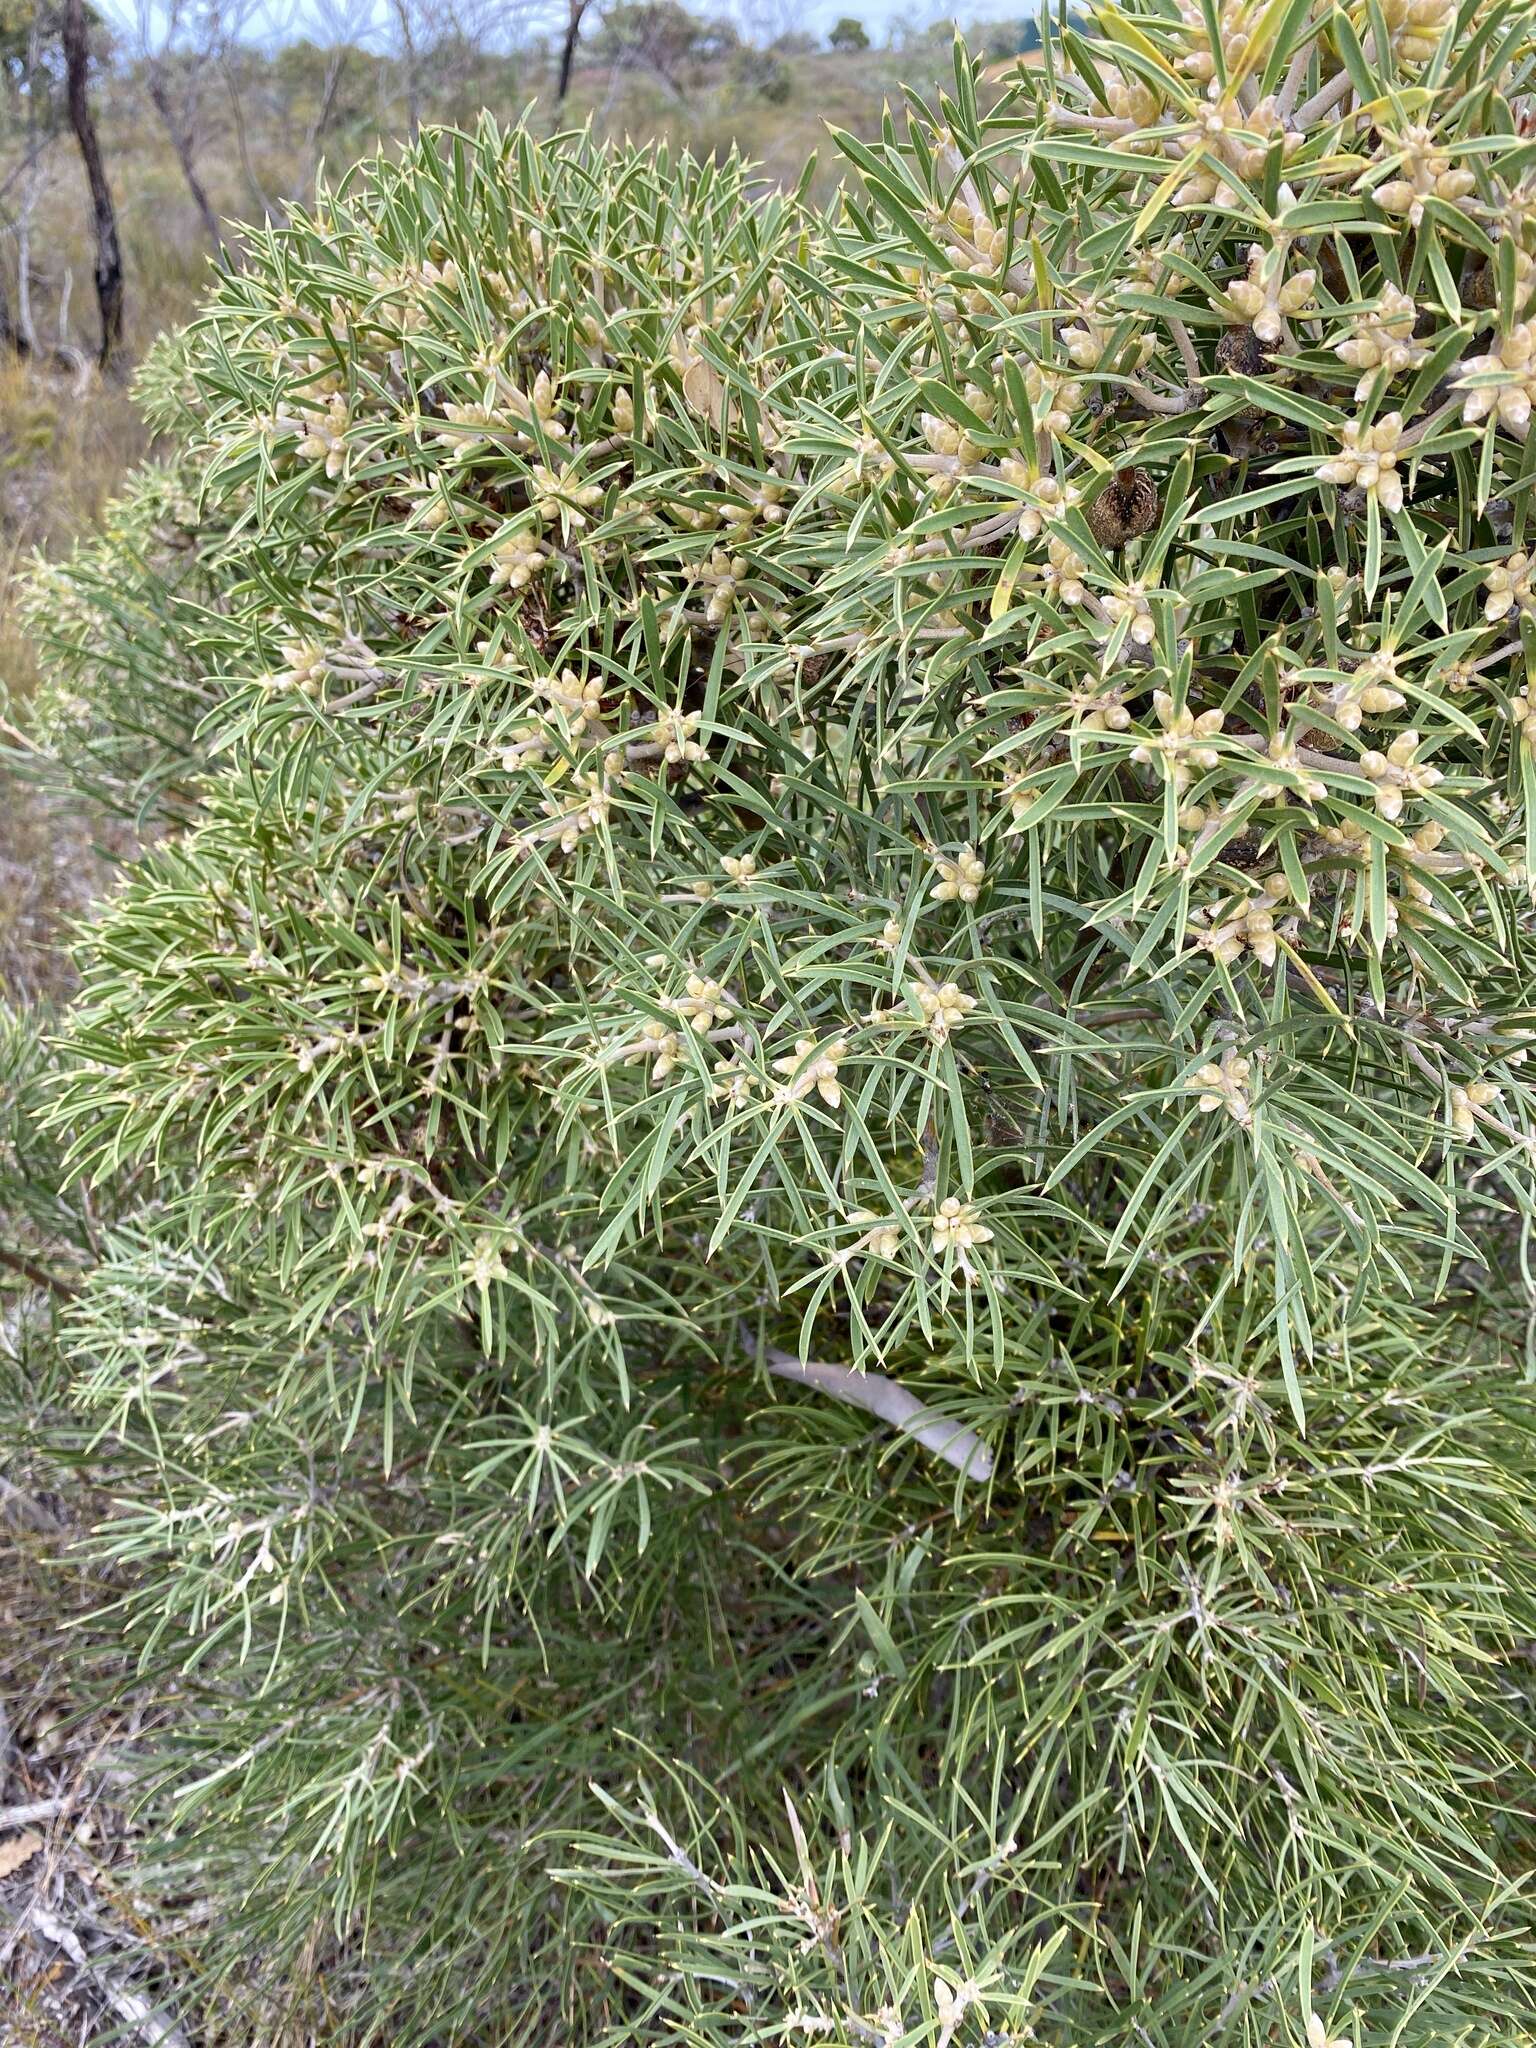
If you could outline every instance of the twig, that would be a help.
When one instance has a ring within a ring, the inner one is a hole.
[[[922,1132],[923,1170],[920,1184],[911,1202],[924,1202],[932,1199],[937,1189],[940,1150],[937,1129],[931,1114]]]
[[[1180,416],[1198,408],[1201,399],[1197,388],[1165,393],[1156,391],[1137,378],[1125,377],[1123,387],[1138,406],[1150,413],[1165,416]]]
[[[1282,125],[1288,124],[1291,120],[1301,86],[1305,81],[1312,60],[1313,46],[1307,41],[1294,56],[1288,69],[1276,105],[1276,114]]]
[[[1197,389],[1202,384],[1203,374],[1197,353],[1187,327],[1181,319],[1170,315],[1166,319],[1166,324],[1174,340],[1186,372],[1189,385]]]
[[[1351,80],[1349,71],[1342,70],[1301,106],[1295,109],[1293,118],[1295,128],[1303,133],[1314,122],[1330,111],[1350,90]],[[1366,60],[1369,61],[1369,46]]]
[[[816,1361],[803,1361],[775,1347],[765,1347],[762,1356],[771,1374],[807,1386],[872,1414],[913,1437],[920,1445],[957,1469],[964,1478],[985,1481],[993,1474],[993,1453],[972,1430],[942,1417],[889,1377]]]
[[[65,1797],[53,1797],[46,1799],[0,1808],[0,1831],[16,1829],[54,1818],[71,1802]]]
[[[1436,1967],[1447,1966],[1465,1952],[1465,1944],[1451,1956],[1435,1951],[1398,1958],[1361,1957],[1350,1965],[1334,1961],[1316,1988],[1319,1996],[1327,1996],[1362,1973],[1369,1971],[1417,1975]]]

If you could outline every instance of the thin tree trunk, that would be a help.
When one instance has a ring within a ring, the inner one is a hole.
[[[16,326],[11,313],[8,295],[5,288],[3,272],[0,272],[0,352],[24,358],[28,353],[25,337]]]
[[[346,66],[348,51],[344,48],[332,54],[328,64],[321,101],[307,139],[308,185],[312,192],[318,174],[322,139],[334,108],[342,74]]]
[[[420,137],[420,97],[417,53],[410,18],[410,0],[393,0],[393,8],[399,25],[404,62],[407,111],[410,138],[413,145]]]
[[[176,119],[163,79],[153,63],[149,70],[148,92],[170,140],[187,185],[215,251],[223,249],[223,239],[216,214],[197,173],[191,139],[184,125]]]
[[[285,217],[267,196],[259,180],[250,154],[248,134],[240,89],[232,67],[226,58],[220,57],[220,69],[224,78],[233,116],[239,160],[248,190],[266,221]]]
[[[65,59],[69,116],[85,168],[92,200],[95,244],[95,284],[101,325],[100,364],[104,369],[122,342],[124,311],[124,275],[115,208],[106,175],[88,93],[89,43],[83,0],[64,0],[61,35]]]
[[[17,227],[18,275],[16,330],[19,346],[18,352],[30,356],[36,353],[36,336],[31,304],[30,279],[30,208],[20,216]]]
[[[587,0],[569,0],[569,18],[562,49],[557,92],[557,103],[564,101],[569,89],[581,23]]]

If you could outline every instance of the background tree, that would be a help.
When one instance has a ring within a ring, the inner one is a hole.
[[[197,0],[137,0],[133,49],[149,99],[162,123],[205,231],[216,251],[224,245],[218,219],[198,171],[197,163],[206,94],[219,65],[226,24],[218,5]]]
[[[567,18],[561,43],[556,90],[557,104],[565,100],[569,92],[582,21],[590,0],[567,0]]]
[[[618,70],[649,70],[680,97],[685,93],[688,69],[697,62],[721,56],[735,47],[737,35],[730,24],[722,20],[704,22],[673,0],[624,0],[606,10],[593,48],[594,56]]]
[[[105,169],[90,100],[90,34],[84,0],[62,0],[61,31],[68,113],[85,171],[91,202],[95,250],[94,279],[100,324],[99,364],[106,369],[121,341],[123,329],[124,273],[115,206]]]
[[[869,37],[862,23],[856,18],[844,16],[838,20],[828,35],[828,46],[838,52],[861,52],[869,48]]]

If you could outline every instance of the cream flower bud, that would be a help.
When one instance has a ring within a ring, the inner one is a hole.
[[[953,859],[935,855],[935,863],[940,879],[929,892],[932,899],[943,902],[956,900],[969,905],[977,901],[985,875],[985,866],[972,847],[968,845]]]
[[[829,1107],[837,1108],[842,1100],[837,1068],[849,1051],[846,1041],[839,1039],[818,1048],[815,1038],[797,1039],[795,1053],[772,1061],[773,1070],[788,1077],[781,1091],[782,1100],[796,1101],[816,1092]]]
[[[961,992],[955,983],[949,982],[940,985],[925,980],[908,983],[909,991],[922,1012],[926,1029],[936,1043],[943,1044],[976,1006],[977,999]]]
[[[890,1259],[895,1257],[900,1248],[904,1233],[899,1221],[881,1218],[873,1211],[858,1209],[850,1213],[849,1222],[874,1225],[858,1239],[852,1248],[856,1252],[862,1251],[879,1258]]]
[[[686,980],[684,995],[669,999],[667,1005],[697,1033],[703,1035],[732,1014],[734,1005],[717,980],[691,971]]]
[[[1397,471],[1398,445],[1403,429],[1402,415],[1393,411],[1369,427],[1352,420],[1338,430],[1344,445],[1340,455],[1320,464],[1316,473],[1323,480],[1339,486],[1361,488],[1391,514],[1401,511],[1404,500],[1403,482]]]
[[[1464,392],[1463,422],[1475,424],[1493,415],[1501,426],[1523,441],[1527,436],[1536,390],[1536,323],[1522,320],[1496,341],[1492,351],[1465,359],[1453,387]]]
[[[1536,595],[1533,591],[1531,557],[1524,551],[1518,551],[1488,569],[1484,580],[1487,593],[1484,610],[1486,621],[1494,623],[1518,609],[1522,613],[1536,613]]]
[[[953,1197],[947,1197],[937,1207],[930,1221],[934,1250],[939,1253],[951,1250],[963,1252],[993,1239],[994,1232],[980,1221],[980,1210]]]
[[[1467,1140],[1475,1136],[1479,1111],[1487,1108],[1501,1097],[1501,1087],[1485,1082],[1475,1082],[1464,1086],[1453,1086],[1450,1091],[1450,1119],[1453,1136],[1459,1140]]]
[[[1252,1124],[1252,1108],[1248,1093],[1252,1070],[1251,1061],[1228,1048],[1222,1055],[1219,1063],[1209,1062],[1199,1068],[1187,1086],[1199,1092],[1198,1108],[1205,1115],[1224,1109],[1245,1129]]]

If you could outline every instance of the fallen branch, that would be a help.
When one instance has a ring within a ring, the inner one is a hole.
[[[186,2035],[175,2023],[113,1972],[88,1954],[73,1928],[38,1904],[33,1906],[28,1917],[33,1928],[67,1955],[71,1961],[97,1984],[105,1998],[146,2048],[190,2048]]]

